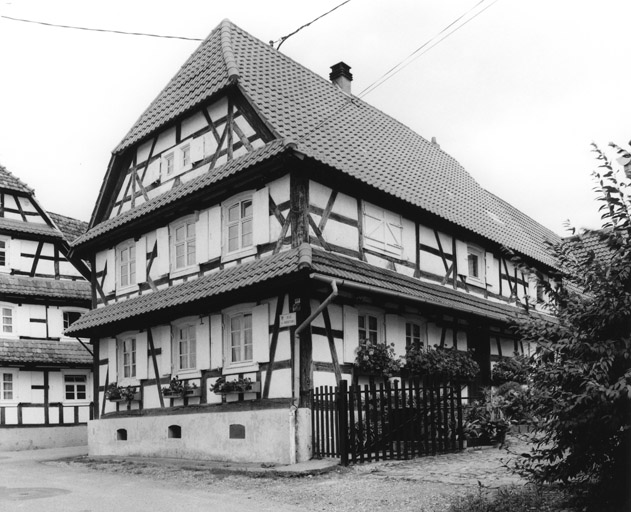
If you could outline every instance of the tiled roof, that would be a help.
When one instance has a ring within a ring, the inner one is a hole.
[[[18,233],[25,233],[37,235],[43,235],[56,238],[63,238],[61,232],[53,227],[43,223],[28,222],[0,217],[0,229],[2,229]]]
[[[28,194],[32,194],[33,190],[20,180],[4,167],[0,164],[0,189],[6,189],[14,191],[21,192]]]
[[[142,316],[160,311],[165,311],[164,319],[168,320],[168,309],[196,302],[296,272],[298,268],[298,249],[293,249],[279,254],[218,271],[194,280],[158,291],[92,310],[84,314],[65,331],[66,335],[81,336],[89,336],[98,332],[98,328],[106,327],[112,330],[117,323],[133,317],[138,323],[138,328],[144,328]]]
[[[0,273],[0,295],[23,295],[35,297],[60,298],[91,300],[91,292],[90,283],[84,280],[76,281],[26,277],[9,275]]]
[[[67,242],[71,242],[86,232],[88,227],[88,223],[73,218],[50,212],[47,212],[55,224],[63,234]]]
[[[93,360],[92,356],[79,342],[62,342],[45,340],[7,339],[0,339],[0,363],[24,363],[54,365],[64,365],[71,364],[90,365]]]
[[[457,291],[445,286],[429,283],[388,270],[379,268],[364,262],[347,258],[338,254],[329,253],[314,248],[313,253],[312,269],[319,274],[340,280],[371,286],[376,291],[394,292],[408,295],[422,303],[504,322],[514,318],[525,311],[513,306],[478,297],[463,291]],[[344,285],[338,282],[340,290],[344,290]]]
[[[243,169],[264,161],[286,150],[288,143],[278,140],[250,152],[238,159],[233,160],[206,173],[167,192],[117,216],[102,222],[75,240],[71,245],[77,247],[95,238],[137,219],[175,202],[197,191],[207,187]]]
[[[552,266],[554,262],[540,242],[542,236],[557,240],[558,236],[542,227],[482,188],[455,159],[399,122],[363,101],[347,95],[337,87],[226,20],[211,33],[139,119],[114,152],[119,153],[179,116],[213,96],[234,79],[262,117],[281,137],[297,141],[298,150],[310,157],[333,167],[367,184],[428,211],[493,241]]]
[[[577,235],[568,238],[567,240],[578,242],[582,245],[575,246],[577,250],[585,255],[592,251],[597,259],[606,262],[610,260],[614,253],[607,244],[607,238],[612,232],[608,230],[585,230]]]

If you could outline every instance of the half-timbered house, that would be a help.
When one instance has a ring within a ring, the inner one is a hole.
[[[94,307],[65,332],[92,338],[98,372],[95,382],[100,418],[89,425],[90,453],[294,462],[310,457],[309,391],[315,386],[351,379],[359,338],[395,344],[399,356],[410,343],[472,349],[483,370],[481,382],[488,382],[492,360],[528,350],[506,330],[510,317],[541,308],[535,279],[512,263],[509,251],[544,274],[553,264],[544,242],[557,236],[480,186],[461,165],[438,146],[351,94],[351,69],[343,63],[333,66],[329,82],[229,22],[224,20],[196,50],[115,148],[87,232],[73,244],[73,253],[91,260]],[[126,401],[109,401],[104,393],[113,385],[134,391]],[[188,387],[179,394],[168,388],[173,377]],[[238,389],[246,378],[252,385]]]
[[[89,270],[83,261],[68,259],[69,242],[83,233],[88,224],[66,217],[46,212],[35,199],[33,191],[0,165],[0,306],[1,314],[0,357],[0,448],[6,450],[86,444],[86,423],[90,417],[92,393],[92,354],[88,345],[79,340],[65,336],[62,332],[90,307],[91,297]]]

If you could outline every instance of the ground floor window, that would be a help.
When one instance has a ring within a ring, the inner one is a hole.
[[[195,325],[182,325],[175,328],[176,343],[177,353],[176,353],[178,368],[180,370],[196,369],[196,340]]]
[[[252,313],[240,313],[230,316],[229,320],[230,338],[230,355],[232,363],[246,362],[253,360],[252,316]]]
[[[134,337],[122,339],[122,358],[123,378],[131,378],[136,376],[136,340]]]
[[[14,377],[13,373],[2,373],[2,379],[0,382],[0,397],[4,400],[14,400]]]
[[[65,400],[87,400],[87,377],[84,375],[65,375],[64,379],[65,385]]]
[[[406,322],[406,349],[412,347],[419,348],[423,345],[421,325],[417,323],[413,322]]]
[[[369,314],[362,314],[360,313],[358,317],[358,334],[360,340],[367,340],[372,343],[376,343],[380,342],[380,330],[379,326],[380,324],[379,317]]]

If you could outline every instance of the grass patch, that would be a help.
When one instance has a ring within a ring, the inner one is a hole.
[[[567,497],[560,489],[552,487],[538,487],[533,485],[517,486],[508,486],[493,490],[480,485],[478,491],[453,498],[447,512],[570,512]]]

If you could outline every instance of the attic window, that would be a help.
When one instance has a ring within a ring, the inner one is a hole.
[[[483,283],[485,279],[484,253],[480,248],[469,245],[467,248],[467,275],[470,281],[479,283]]]
[[[8,270],[9,256],[9,239],[2,237],[0,240],[0,271],[4,270]]]

